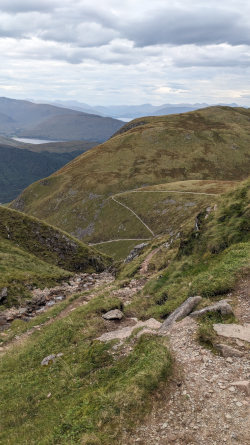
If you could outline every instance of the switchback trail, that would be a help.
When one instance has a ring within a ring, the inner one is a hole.
[[[128,206],[119,201],[119,200],[115,198],[121,196],[131,193],[164,193],[187,194],[202,195],[213,196],[217,196],[219,195],[214,193],[196,192],[184,191],[162,190],[152,190],[154,191],[146,190],[139,190],[131,189],[133,190],[129,190],[119,193],[118,193],[110,197],[109,199],[111,199],[119,205],[125,208],[136,217],[151,234],[154,238],[155,234],[151,228],[139,217],[134,210],[133,210]],[[146,241],[151,239],[153,238],[120,238],[122,239],[118,239],[96,242],[98,243],[89,243],[90,246],[100,245],[103,244],[122,241]]]

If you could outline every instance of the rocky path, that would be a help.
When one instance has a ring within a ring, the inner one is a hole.
[[[115,279],[112,274],[105,272],[98,274],[77,274],[68,282],[53,288],[37,289],[33,290],[33,298],[30,300],[31,304],[23,308],[19,309],[13,308],[6,311],[6,317],[10,316],[6,328],[9,328],[10,322],[17,318],[23,318],[27,320],[27,315],[31,318],[48,309],[53,305],[78,293],[80,294],[85,291],[91,290],[91,293],[81,295],[64,309],[56,316],[43,323],[34,326],[19,336],[15,336],[13,340],[0,347],[0,356],[14,346],[23,344],[30,335],[37,330],[41,330],[45,326],[52,323],[56,320],[64,317],[74,310],[78,307],[87,304],[90,300],[96,296],[99,288],[105,285],[107,288]],[[5,332],[3,331],[0,335],[4,338]],[[24,311],[20,309],[25,309]]]
[[[169,333],[170,347],[175,358],[175,373],[170,383],[165,390],[155,402],[151,413],[141,426],[137,428],[136,432],[131,436],[125,434],[122,443],[124,445],[166,445],[170,444],[181,445],[187,444],[194,445],[250,445],[250,416],[249,407],[250,385],[250,370],[249,349],[242,347],[242,357],[224,357],[216,355],[199,345],[196,338],[197,332],[197,322],[189,316],[180,322],[175,323]],[[239,321],[243,323],[249,320],[249,281],[246,280],[238,291],[238,303],[236,311],[239,315]],[[244,346],[243,342],[238,342],[238,346]]]

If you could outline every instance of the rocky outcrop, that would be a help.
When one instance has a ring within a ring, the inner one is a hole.
[[[63,300],[68,296],[81,292],[87,291],[93,287],[98,287],[100,284],[112,282],[115,278],[109,273],[104,272],[99,274],[76,274],[67,284],[66,282],[53,288],[35,289],[32,292],[32,298],[26,301],[24,306],[17,308],[13,307],[0,313],[0,326],[8,326],[9,323],[18,318],[27,319],[45,310],[49,307]]]
[[[173,323],[190,314],[192,311],[202,299],[202,297],[200,296],[193,296],[195,297],[190,297],[179,307],[164,321],[160,329],[161,333],[162,332],[168,331],[173,324]]]
[[[200,316],[202,316],[210,312],[217,312],[221,314],[222,315],[228,315],[233,314],[233,311],[231,306],[224,300],[222,300],[217,303],[213,304],[215,305],[208,306],[200,310],[192,312],[190,315],[192,317],[196,318]]]
[[[140,244],[135,246],[131,251],[127,257],[124,261],[124,263],[128,263],[130,262],[139,255],[148,244],[149,243],[142,243]]]

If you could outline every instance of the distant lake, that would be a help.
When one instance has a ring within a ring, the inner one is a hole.
[[[136,118],[126,117],[119,117],[115,119],[117,119],[122,120],[120,121],[128,122],[133,120],[134,119]]]
[[[19,138],[15,137],[17,138],[11,138],[14,140],[25,143],[36,144],[41,144],[55,142],[60,142],[62,141],[54,140],[47,140],[41,139],[25,138]]]

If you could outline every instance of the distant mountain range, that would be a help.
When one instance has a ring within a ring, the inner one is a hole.
[[[112,118],[95,115],[76,110],[61,107],[48,104],[38,104],[23,100],[18,100],[0,97],[0,135],[8,137],[18,136],[19,137],[33,138],[65,141],[78,140],[93,141],[104,142],[123,125],[123,122]]]
[[[102,116],[109,116],[115,118],[129,118],[133,119],[138,117],[149,116],[156,116],[172,114],[176,114],[195,110],[208,107],[209,106],[207,103],[203,103],[187,104],[183,103],[177,104],[163,104],[159,106],[155,106],[150,104],[132,105],[125,105],[97,106],[92,107],[88,104],[72,100],[64,101],[61,100],[53,102],[53,105],[62,107],[66,107],[71,109],[80,111],[88,113],[98,114]],[[231,104],[225,104],[228,106],[237,107],[237,104],[233,103]],[[215,104],[218,105],[225,105],[223,104]]]

